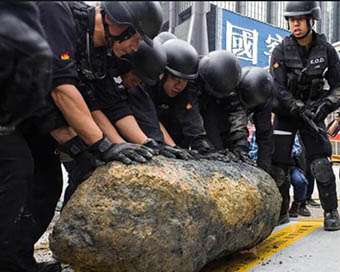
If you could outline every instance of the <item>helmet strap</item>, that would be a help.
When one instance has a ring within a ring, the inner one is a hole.
[[[108,57],[112,57],[113,51],[112,49],[113,45],[114,42],[113,37],[109,32],[108,25],[105,20],[105,14],[103,9],[101,9],[101,13],[102,21],[104,28],[106,44],[107,51],[107,55]]]
[[[311,31],[312,31],[312,27],[310,22],[311,18],[312,17],[307,17],[306,20],[307,26],[307,30],[306,34],[301,37],[295,37],[295,39],[299,40],[303,39],[308,36]]]

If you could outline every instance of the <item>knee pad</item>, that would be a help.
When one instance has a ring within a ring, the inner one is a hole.
[[[286,174],[284,170],[280,167],[276,165],[272,165],[271,170],[271,175],[275,181],[278,187],[280,187],[286,180]]]
[[[335,178],[333,171],[331,162],[326,158],[317,158],[312,161],[310,165],[311,171],[314,177],[317,181],[318,182],[325,184],[330,184]]]

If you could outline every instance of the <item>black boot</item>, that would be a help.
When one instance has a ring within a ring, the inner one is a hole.
[[[308,209],[306,205],[306,203],[307,202],[303,201],[300,206],[299,211],[298,210],[299,215],[308,217],[311,216],[311,212]]]
[[[62,271],[62,267],[60,263],[61,262],[50,261],[52,262],[46,262],[38,263],[38,272],[60,272]]]
[[[320,204],[318,203],[314,200],[310,198],[311,199],[306,199],[306,203],[311,206],[316,207],[320,207]]]
[[[298,217],[298,213],[300,206],[301,202],[295,201],[294,200],[289,211],[289,216],[292,217]]]
[[[337,210],[332,210],[332,211],[324,213],[324,230],[329,231],[333,231],[340,230],[340,224],[339,215]]]
[[[288,213],[284,214],[280,214],[279,220],[278,221],[277,226],[288,223],[290,222]]]

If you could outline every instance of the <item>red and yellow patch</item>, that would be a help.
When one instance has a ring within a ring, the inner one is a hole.
[[[273,65],[274,68],[278,68],[280,66],[278,61],[275,61]]]
[[[64,52],[60,55],[60,59],[63,60],[69,60],[70,58],[70,53],[68,52]]]
[[[191,102],[188,102],[186,105],[186,109],[188,110],[192,108],[192,106]]]

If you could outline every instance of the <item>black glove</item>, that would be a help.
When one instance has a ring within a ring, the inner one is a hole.
[[[315,111],[314,117],[313,120],[315,123],[319,123],[323,121],[331,111],[332,102],[328,100],[326,100],[320,104]]]
[[[166,145],[166,150],[169,151],[173,152],[174,155],[175,153],[176,158],[185,160],[194,159],[196,158],[193,156],[196,153],[191,151],[190,151],[186,149],[182,148],[178,146],[170,147],[172,146]],[[192,152],[193,155],[191,155],[190,152]]]
[[[256,162],[253,160],[249,158],[248,153],[246,149],[246,148],[240,146],[236,146],[232,151],[236,158],[242,161],[243,162],[253,166],[256,166]]]
[[[210,152],[212,153],[202,154],[201,156],[203,159],[219,161],[226,162],[230,162],[231,160],[229,156],[227,156],[220,152]]]
[[[305,104],[300,100],[296,100],[292,105],[290,109],[290,113],[296,117],[300,117],[301,113],[302,112],[303,112],[305,108]]]
[[[114,160],[123,162],[123,163],[128,165],[132,163],[132,161],[141,162],[145,162],[150,159],[151,159],[154,153],[153,150],[145,146],[131,143],[127,143],[115,144],[111,143],[105,135],[103,138],[89,147],[89,151],[98,159],[107,162],[114,161]]]
[[[197,137],[192,141],[190,145],[191,149],[192,150],[196,150],[201,154],[205,154],[210,153],[214,151],[214,147],[209,141],[209,140],[204,137]]]
[[[181,148],[177,146],[173,147],[170,146],[163,143],[158,143],[153,139],[148,139],[143,145],[154,150],[157,155],[159,154],[169,158],[180,159],[186,160],[195,158],[192,153],[192,156],[189,151]]]
[[[227,161],[237,162],[241,162],[230,150],[226,148],[226,149],[218,151],[218,153],[222,154],[224,156],[229,160]]]

